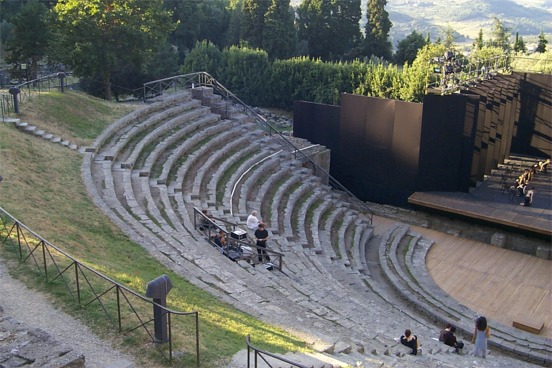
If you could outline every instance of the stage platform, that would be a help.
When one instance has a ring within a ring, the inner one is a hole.
[[[532,207],[521,206],[522,198],[512,196],[508,190],[503,190],[499,181],[485,181],[468,193],[456,192],[416,192],[409,197],[408,202],[417,206],[424,207],[505,226],[509,228],[523,230],[530,233],[552,236],[552,174],[550,170],[547,174],[537,174],[529,185],[536,187]]]

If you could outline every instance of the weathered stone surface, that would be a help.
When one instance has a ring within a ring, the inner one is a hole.
[[[71,347],[57,341],[46,332],[42,330],[28,327],[10,317],[4,316],[3,310],[0,307],[0,366],[5,368],[31,366],[36,367],[59,368],[85,368],[85,359],[84,355],[76,351]]]

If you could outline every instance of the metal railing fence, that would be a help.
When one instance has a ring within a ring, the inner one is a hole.
[[[259,360],[263,361],[262,367],[267,366],[271,368],[274,366],[268,361],[267,356],[277,361],[278,363],[277,368],[283,365],[280,363],[285,363],[291,367],[308,368],[307,366],[297,363],[283,357],[262,350],[253,346],[250,340],[250,336],[249,333],[246,337],[247,351],[247,368],[257,368],[259,365]],[[253,361],[251,361],[251,354],[253,354]]]
[[[198,311],[186,312],[174,311],[152,301],[141,294],[123,285],[73,257],[61,249],[52,244],[37,234],[0,207],[0,245],[5,248],[11,247],[11,251],[17,251],[20,263],[30,263],[43,278],[46,284],[52,285],[56,282],[61,282],[73,300],[76,300],[79,307],[96,307],[98,311],[103,312],[112,324],[117,327],[119,333],[126,335],[141,329],[143,337],[147,337],[153,343],[158,352],[172,363],[173,359],[174,345],[177,339],[173,332],[175,325],[173,318],[192,318],[191,324],[195,331],[195,349],[196,367],[200,366],[199,333],[199,315]],[[167,344],[161,344],[155,339],[155,335],[151,330],[151,324],[154,320],[153,316],[147,316],[142,310],[153,307],[160,308],[162,315],[167,317],[167,325],[168,339]],[[181,324],[187,322],[182,319]]]
[[[281,143],[290,150],[294,158],[310,164],[315,174],[328,179],[328,183],[333,189],[346,196],[348,201],[355,206],[358,211],[364,214],[368,217],[370,224],[372,224],[374,212],[370,209],[368,205],[357,197],[319,165],[280,132],[265,118],[259,114],[235,95],[209,74],[205,72],[196,72],[162,79],[145,83],[143,91],[144,101],[150,98],[162,95],[165,92],[171,91],[175,92],[181,90],[202,86],[211,87],[214,92],[222,96],[222,98],[232,103],[239,108],[245,113],[253,118],[260,128],[264,130],[270,135],[278,138]],[[226,104],[227,110],[230,104]]]
[[[15,113],[14,98],[17,98],[19,103],[22,103],[37,95],[54,90],[62,91],[66,82],[66,78],[71,74],[61,73],[54,73],[13,86],[12,88],[17,88],[20,92],[15,96],[9,93],[0,93],[0,113],[3,121],[9,113]]]

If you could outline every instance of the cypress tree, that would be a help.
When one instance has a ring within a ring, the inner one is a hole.
[[[369,0],[367,6],[367,22],[365,28],[365,52],[367,57],[372,55],[389,60],[391,58],[392,48],[391,42],[389,40],[389,32],[392,26],[392,22],[389,20],[389,16],[385,8],[387,1],[385,0]]]
[[[538,43],[537,47],[535,51],[539,53],[545,53],[546,51],[546,46],[548,42],[542,30],[538,38]]]

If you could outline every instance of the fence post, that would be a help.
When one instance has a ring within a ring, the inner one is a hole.
[[[60,80],[60,92],[63,93],[64,91],[64,80],[66,76],[67,75],[63,72],[59,72],[58,74],[57,72],[57,76]]]
[[[13,95],[14,105],[14,111],[17,115],[18,114],[20,113],[19,108],[19,104],[18,95],[19,95],[21,91],[19,88],[15,87],[11,87],[9,90],[9,93]]]

